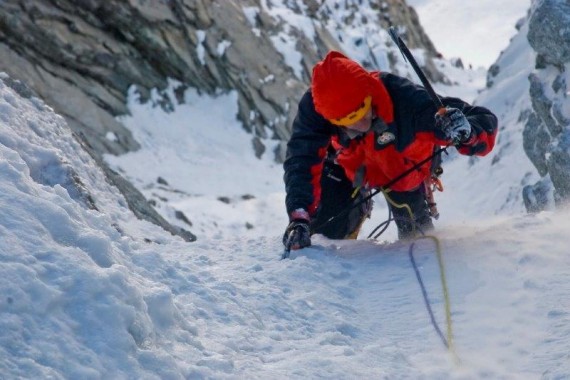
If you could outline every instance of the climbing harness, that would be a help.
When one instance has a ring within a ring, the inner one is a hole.
[[[452,144],[448,144],[447,146],[435,148],[433,154],[432,154],[424,159],[403,172],[399,175],[390,181],[385,185],[378,188],[370,192],[370,194],[364,197],[359,201],[347,207],[340,212],[314,228],[316,230],[321,229],[326,226],[334,220],[340,217],[343,217],[349,213],[352,209],[362,205],[372,199],[376,195],[389,189],[395,184],[413,172],[419,169],[423,165],[432,160],[436,157],[444,153],[448,154],[446,149]]]
[[[433,193],[437,190],[441,192],[444,190],[443,185],[439,177],[443,174],[441,155],[438,155],[432,160],[430,177],[426,178],[423,183],[425,196],[428,205],[428,209],[431,217],[437,220],[439,218],[439,214]]]

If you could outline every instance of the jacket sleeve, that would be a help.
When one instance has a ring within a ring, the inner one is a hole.
[[[388,73],[381,73],[380,77],[390,93],[394,105],[396,122],[399,126],[397,148],[400,152],[409,145],[411,141],[421,135],[429,136],[430,140],[435,138],[435,143],[443,146],[449,144],[443,131],[436,127],[435,122],[436,107],[426,90],[422,87],[404,78]],[[467,144],[462,144],[456,147],[460,153],[466,155],[475,155],[484,156],[493,149],[497,133],[497,118],[491,111],[483,107],[473,106],[460,99],[451,97],[441,97],[442,102],[445,106],[458,108],[465,114],[472,128],[472,137]]]
[[[315,215],[320,199],[321,190],[320,183],[324,159],[333,131],[328,121],[315,111],[311,93],[307,91],[302,98],[299,104],[298,111],[293,123],[292,134],[287,146],[287,152],[284,164],[284,179],[286,191],[286,207],[289,215],[295,210],[301,208],[307,210],[311,216]]]
[[[464,155],[470,155],[485,156],[494,148],[498,127],[497,117],[491,111],[484,107],[476,106],[471,105],[457,98],[447,97],[442,97],[442,103],[447,107],[451,107],[460,109],[466,117],[472,128],[472,134],[468,142],[457,146],[457,150]],[[436,127],[435,122],[435,114],[437,111],[434,104],[421,110],[417,115],[420,125],[432,129],[438,144],[445,145],[449,143],[446,139],[444,132]]]
[[[458,108],[464,113],[472,128],[472,133],[471,137],[467,143],[458,145],[457,149],[461,154],[483,156],[489,153],[494,148],[498,127],[498,121],[496,116],[489,110],[483,107],[470,105],[456,98],[445,98],[442,101],[446,106]]]

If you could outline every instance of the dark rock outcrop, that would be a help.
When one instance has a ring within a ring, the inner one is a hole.
[[[528,42],[538,54],[534,73],[529,76],[532,107],[533,112],[528,119],[524,128],[523,141],[525,152],[543,178],[539,183],[525,187],[523,195],[528,211],[539,211],[550,206],[546,200],[553,198],[556,205],[570,201],[570,123],[568,74],[570,64],[570,2],[562,0],[543,0],[533,4],[533,9],[529,21]],[[553,191],[553,197],[548,194]]]
[[[342,50],[342,44],[335,35],[335,27],[350,28],[370,23],[385,28],[396,24],[406,31],[404,38],[411,48],[423,47],[426,51],[425,70],[431,80],[445,81],[430,58],[438,55],[432,43],[420,27],[417,15],[403,0],[381,0],[371,1],[375,14],[363,15],[356,2],[347,4],[341,21],[336,20],[334,7],[314,0],[305,0],[303,9],[291,8],[292,12],[313,19],[313,36],[306,35],[299,26],[291,25],[270,10],[277,5],[270,2],[262,3],[258,0],[228,1],[202,0],[5,0],[0,2],[0,70],[27,83],[30,88],[65,118],[76,135],[91,147],[91,152],[103,166],[102,154],[120,154],[137,149],[139,144],[115,116],[128,114],[127,95],[130,86],[135,86],[143,101],[149,100],[151,89],[165,90],[171,77],[181,83],[180,92],[189,87],[197,88],[204,94],[233,90],[238,92],[238,116],[246,130],[252,132],[252,149],[259,155],[266,150],[259,138],[272,138],[284,141],[288,138],[298,99],[307,87],[312,66],[330,49]],[[288,66],[273,41],[284,34],[294,42],[301,59],[299,72]],[[383,63],[375,62],[375,54],[369,54],[362,64],[377,69]],[[139,198],[135,196],[131,201],[142,215],[150,215]],[[129,196],[128,182],[110,179]],[[395,47],[387,55],[391,63],[396,62]],[[161,105],[168,110],[174,106],[166,99]],[[389,49],[389,43],[385,46],[368,47],[371,53],[373,49]],[[283,158],[283,149],[276,151],[277,160]],[[366,41],[350,41],[356,45]]]
[[[536,7],[532,14],[529,25],[528,38],[529,42],[535,51],[543,58],[546,63],[552,64],[561,67],[570,61],[570,27],[570,2],[563,0],[543,0],[534,3]]]

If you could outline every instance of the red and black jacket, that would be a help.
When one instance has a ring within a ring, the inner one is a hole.
[[[426,90],[406,79],[389,73],[380,73],[378,83],[384,95],[380,101],[372,102],[381,121],[380,126],[361,137],[350,139],[342,127],[334,126],[316,111],[310,89],[306,92],[299,103],[298,112],[293,123],[292,135],[288,143],[286,159],[284,163],[286,192],[286,206],[288,214],[299,208],[305,209],[314,217],[319,204],[321,191],[320,183],[323,164],[328,149],[336,151],[336,162],[342,166],[348,178],[373,188],[383,186],[408,169],[431,155],[434,147],[448,144],[442,131],[436,128],[434,116],[437,110]],[[470,105],[460,99],[447,97],[441,99],[444,105],[462,110],[472,127],[472,137],[467,144],[456,147],[461,154],[484,156],[493,149],[497,130],[497,117],[486,108]],[[430,162],[391,186],[394,191],[408,191],[417,188],[430,174]]]

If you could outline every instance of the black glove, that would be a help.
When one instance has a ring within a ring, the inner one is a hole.
[[[445,134],[447,139],[455,145],[467,142],[470,138],[472,133],[472,128],[462,111],[456,108],[446,107],[444,112],[435,114],[436,126],[442,130]]]
[[[287,228],[283,237],[283,243],[285,247],[286,251],[293,250],[297,250],[311,245],[310,230],[309,221],[304,219],[297,219],[292,221],[291,221]]]

